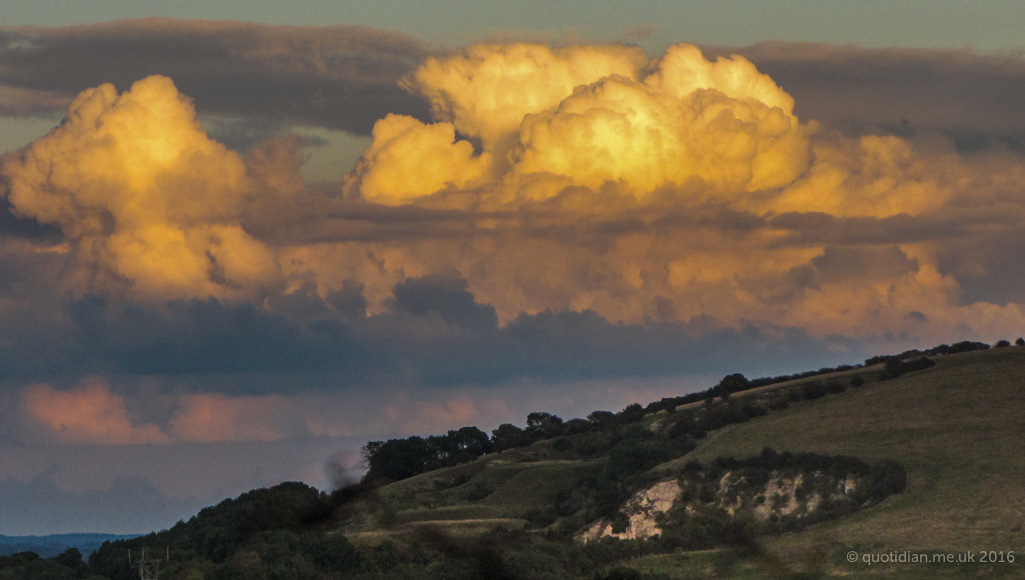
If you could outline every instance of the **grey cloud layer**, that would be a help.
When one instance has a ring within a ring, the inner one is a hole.
[[[753,62],[796,99],[795,113],[803,119],[815,119],[851,133],[887,132],[907,136],[938,131],[953,138],[962,150],[977,150],[1001,143],[1019,150],[1025,148],[1025,110],[1021,106],[1021,96],[1025,91],[1025,59],[1020,55],[980,55],[968,50],[935,50],[896,48],[875,49],[814,43],[765,42],[742,48],[706,47],[708,55],[741,54]]]
[[[426,49],[419,40],[400,33],[343,25],[318,28],[273,26],[234,22],[180,21],[165,19],[147,19],[60,28],[0,28],[0,85],[8,89],[0,94],[0,112],[10,115],[40,112],[40,103],[58,109],[83,89],[111,81],[122,90],[138,79],[154,74],[170,76],[206,113],[263,118],[289,123],[317,125],[367,135],[375,120],[390,112],[426,117],[426,105],[399,88],[395,82],[421,59]]]
[[[831,355],[829,341],[814,341],[799,330],[751,325],[738,329],[720,328],[712,319],[700,318],[681,323],[615,324],[590,311],[546,311],[533,315],[524,314],[500,328],[494,308],[476,301],[465,280],[452,272],[407,279],[395,287],[390,311],[366,317],[359,285],[350,283],[324,300],[302,289],[275,299],[276,311],[259,309],[247,303],[228,305],[215,300],[172,301],[161,306],[111,303],[108,299],[94,296],[68,302],[63,325],[56,322],[36,341],[21,323],[4,326],[20,329],[18,337],[7,333],[0,355],[6,380],[17,386],[29,377],[83,376],[90,373],[181,376],[327,373],[325,383],[319,387],[310,381],[241,381],[228,381],[218,388],[248,392],[291,391],[334,386],[404,382],[437,386],[495,384],[525,377],[546,381],[713,372],[728,366],[782,373]],[[841,340],[842,346],[859,352],[863,349],[850,340]],[[52,348],[33,353],[44,337]]]
[[[0,28],[0,114],[17,115],[59,111],[78,91],[107,81],[125,89],[130,83],[151,74],[166,74],[207,113],[265,119],[264,123],[304,123],[369,135],[374,122],[390,112],[429,119],[427,104],[399,88],[396,82],[431,52],[423,42],[406,34],[354,26],[289,27],[233,22],[145,19],[60,28]],[[1025,114],[1019,104],[1025,88],[1025,62],[1020,55],[979,55],[967,50],[877,49],[809,43],[766,42],[746,47],[704,47],[708,56],[742,54],[796,98],[796,113],[803,119],[815,119],[850,132],[884,131],[908,136],[937,130],[954,138],[962,149],[977,149],[1000,143],[1019,149],[1025,147]]]

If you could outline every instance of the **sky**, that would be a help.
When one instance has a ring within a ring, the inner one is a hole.
[[[81,532],[139,533],[167,527],[212,503],[256,487],[297,479],[323,489],[359,472],[359,449],[366,441],[438,433],[472,424],[487,431],[541,409],[569,418],[705,389],[734,371],[757,377],[859,362],[868,356],[965,340],[1013,339],[1025,333],[1025,58],[1025,5],[1008,2],[666,2],[518,3],[296,2],[29,2],[6,0],[0,29],[0,535]]]

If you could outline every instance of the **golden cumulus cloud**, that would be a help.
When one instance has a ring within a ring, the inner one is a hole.
[[[16,214],[59,226],[79,257],[79,287],[106,289],[121,286],[136,298],[219,297],[247,296],[277,286],[281,273],[273,253],[243,230],[238,222],[243,202],[256,186],[240,156],[207,137],[197,122],[192,104],[180,95],[170,79],[156,76],[140,80],[120,96],[110,83],[82,92],[71,104],[63,123],[19,153],[6,159],[0,171],[9,183],[8,198]]]
[[[404,80],[406,88],[429,99],[438,123],[391,117],[378,122],[373,143],[347,179],[348,190],[376,203],[466,210],[477,216],[476,227],[458,239],[289,249],[295,263],[305,264],[336,286],[347,276],[364,282],[373,309],[400,278],[453,267],[465,276],[478,300],[494,305],[502,321],[548,308],[593,309],[613,321],[636,322],[709,316],[731,327],[750,322],[803,327],[815,336],[902,333],[933,337],[1011,332],[1025,321],[1017,304],[962,304],[957,280],[938,266],[945,244],[918,239],[889,218],[927,220],[968,199],[1015,200],[1023,164],[1016,158],[966,157],[941,144],[921,145],[893,136],[848,137],[795,117],[793,98],[742,56],[707,60],[695,46],[675,45],[659,58],[646,61],[636,49],[604,46],[561,48],[515,44],[473,46],[458,53],[432,58]],[[842,240],[800,239],[816,216],[886,225],[884,238],[859,249]],[[369,248],[373,263],[336,268]],[[863,259],[900,266],[859,270]],[[805,218],[773,222],[780,214]]]
[[[788,185],[807,169],[810,153],[809,130],[793,114],[793,99],[743,57],[709,62],[693,45],[674,46],[661,58],[649,62],[637,47],[585,46],[554,49],[541,45],[516,44],[507,46],[482,45],[469,48],[462,54],[430,59],[405,80],[405,86],[428,99],[440,123],[425,124],[410,118],[390,116],[375,126],[373,143],[348,181],[367,199],[386,204],[400,204],[437,192],[473,189],[481,194],[472,204],[551,198],[570,185],[598,189],[608,182],[641,199],[660,186],[688,184],[713,188],[717,196],[728,201],[740,193]]]

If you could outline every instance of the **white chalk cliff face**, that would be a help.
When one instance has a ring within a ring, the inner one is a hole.
[[[800,520],[812,516],[827,502],[853,501],[859,486],[856,478],[850,475],[838,479],[819,471],[808,473],[786,473],[774,470],[764,486],[754,486],[740,473],[728,472],[721,478],[716,496],[715,506],[723,509],[732,517],[747,515],[760,522],[772,521],[785,515]],[[692,501],[686,508],[690,511],[695,507]]]
[[[661,529],[656,522],[658,514],[663,514],[672,508],[682,491],[676,480],[658,482],[650,488],[640,492],[631,497],[624,506],[623,511],[629,515],[629,524],[624,532],[619,533],[613,532],[613,524],[605,519],[599,520],[579,537],[584,542],[610,536],[622,539],[642,539],[661,534]]]
[[[710,509],[725,512],[731,518],[748,517],[760,522],[772,522],[785,516],[801,521],[816,514],[825,501],[834,502],[853,499],[858,489],[858,481],[851,475],[838,479],[818,471],[811,473],[786,473],[774,470],[763,485],[755,484],[739,473],[730,471],[724,474],[718,481],[718,487],[711,502],[703,502],[692,493],[685,494],[690,498],[683,507],[676,505],[685,492],[676,479],[663,481],[632,496],[619,510],[629,518],[624,531],[616,532],[614,523],[608,519],[600,519],[576,537],[579,541],[586,542],[606,537],[622,539],[646,539],[663,533],[659,521],[665,521],[665,513],[676,506],[688,514]]]

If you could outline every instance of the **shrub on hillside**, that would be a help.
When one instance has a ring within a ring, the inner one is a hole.
[[[908,361],[903,361],[897,358],[887,359],[884,371],[879,376],[878,380],[883,381],[893,379],[901,376],[910,372],[927,369],[933,367],[936,363],[930,359],[924,356]]]
[[[644,409],[639,403],[630,404],[617,414],[617,422],[621,424],[636,422],[641,420],[645,413]]]
[[[728,398],[731,394],[746,390],[751,386],[748,380],[743,374],[736,373],[725,376],[713,389],[715,394],[724,399]]]
[[[907,487],[908,476],[904,467],[893,461],[887,460],[875,466],[872,471],[871,483],[864,496],[868,501],[878,502],[893,494],[902,493]]]
[[[801,397],[805,400],[814,400],[825,396],[829,394],[839,393],[844,391],[843,385],[836,381],[830,381],[825,383],[814,382],[804,385],[801,390]]]

